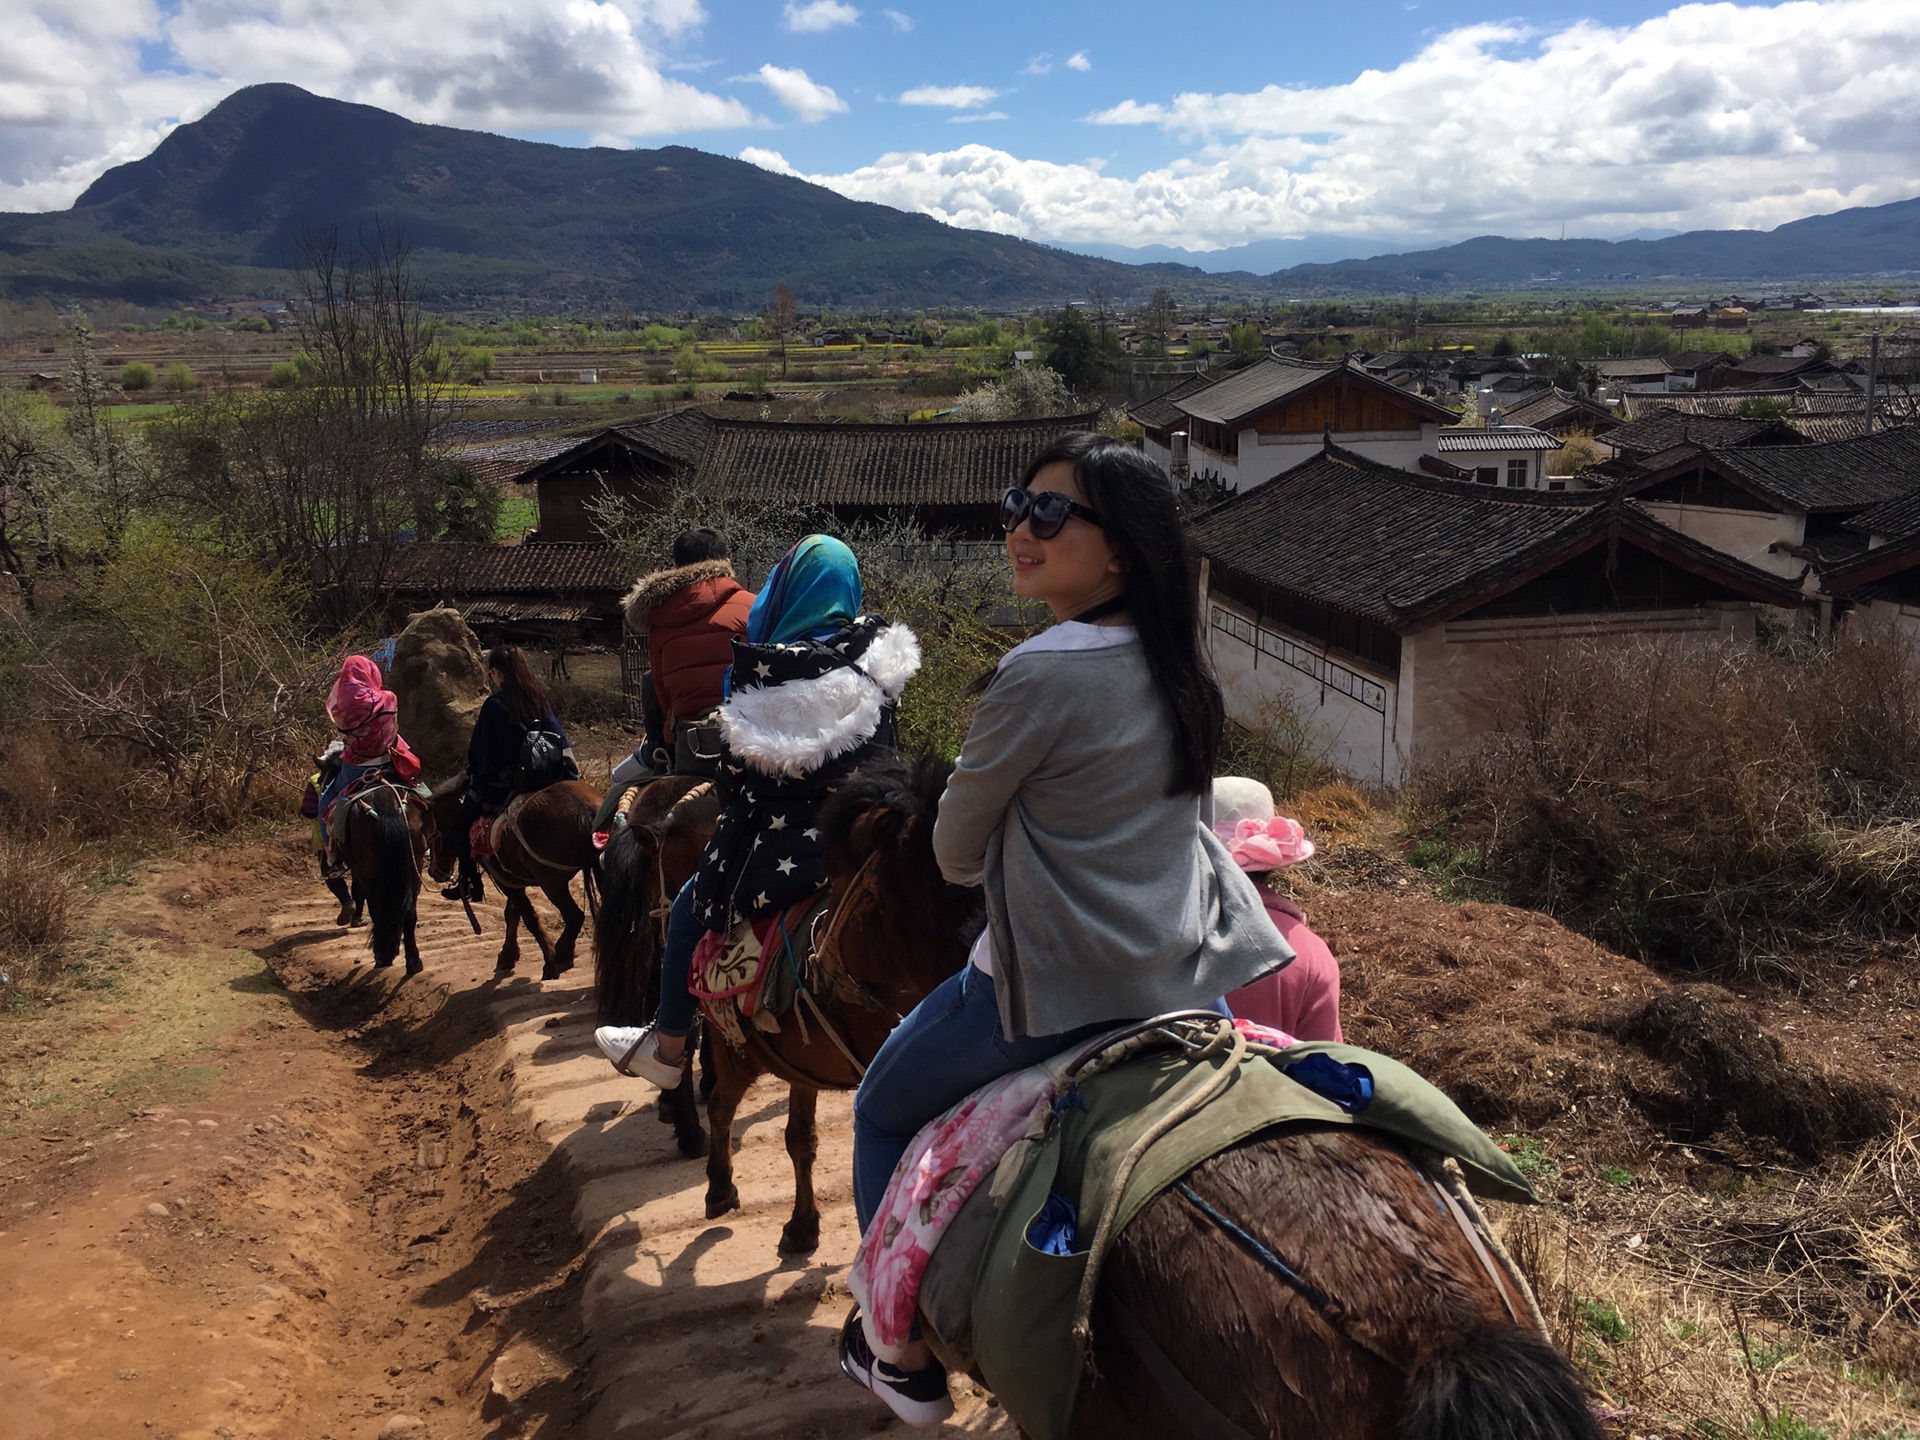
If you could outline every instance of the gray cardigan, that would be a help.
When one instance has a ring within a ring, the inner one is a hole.
[[[1167,795],[1175,766],[1170,725],[1137,639],[1108,648],[1009,655],[979,702],[955,770],[942,799],[934,832],[935,854],[948,881],[985,887],[1002,1033],[1009,1038],[1055,1035],[1098,1022],[1131,1020],[1204,1005],[1290,961],[1292,952],[1266,915],[1256,890],[1205,823],[1199,794]]]

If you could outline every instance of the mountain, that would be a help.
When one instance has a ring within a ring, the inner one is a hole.
[[[1061,243],[1063,248],[1078,253],[1129,264],[1175,264],[1192,267],[1213,275],[1236,273],[1261,275],[1301,264],[1336,262],[1379,254],[1383,243],[1394,243],[1392,239],[1364,238],[1347,235],[1323,235],[1290,240],[1262,240],[1211,251],[1197,251],[1165,245],[1130,246],[1092,242]]]
[[[1542,281],[1577,284],[1629,280],[1814,280],[1920,271],[1920,198],[1873,207],[1860,207],[1794,221],[1770,231],[1692,231],[1657,239],[1605,240],[1508,239],[1487,235],[1436,249],[1290,267],[1268,277],[1275,292],[1285,294],[1373,294],[1458,287],[1509,287]]]
[[[1102,287],[1119,300],[1166,283],[1192,294],[1200,272],[1169,267],[1149,272],[866,203],[736,160],[681,147],[628,151],[561,147],[418,123],[276,83],[239,90],[201,120],[177,128],[148,156],[104,173],[65,213],[0,216],[0,287],[17,295],[117,296],[160,303],[216,293],[280,293],[287,276],[263,274],[300,264],[302,235],[333,226],[348,238],[376,219],[390,232],[405,229],[422,298],[442,307],[519,301],[587,309],[754,310],[784,281],[807,306],[900,308],[1061,303]]]
[[[1706,231],[1624,241],[1479,238],[1438,248],[1358,258],[1369,244],[1339,237],[1260,242],[1207,256],[1165,247],[1091,247],[1106,258],[946,225],[685,146],[633,151],[561,147],[412,122],[382,110],[318,97],[288,84],[238,90],[201,120],[177,128],[147,157],[109,170],[67,212],[0,215],[0,296],[123,299],[152,304],[286,292],[306,234],[336,227],[346,239],[376,223],[409,238],[420,297],[436,307],[751,312],[783,281],[807,308],[890,309],[1056,305],[1101,291],[1124,304],[1164,286],[1183,301],[1685,279],[1690,282],[1808,280],[1920,270],[1920,199],[1808,218],[1768,231]]]

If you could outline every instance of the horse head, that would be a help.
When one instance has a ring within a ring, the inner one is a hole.
[[[428,803],[425,830],[429,849],[428,872],[436,883],[445,884],[452,876],[456,858],[452,848],[439,843],[441,835],[452,835],[459,825],[459,809],[468,787],[468,773],[463,770],[433,789]]]
[[[824,804],[818,822],[827,840],[826,866],[836,906],[850,905],[839,947],[850,975],[890,1001],[901,1014],[965,962],[966,952],[981,925],[980,892],[948,883],[941,874],[932,846],[934,822],[952,764],[936,757],[888,756],[861,766]]]

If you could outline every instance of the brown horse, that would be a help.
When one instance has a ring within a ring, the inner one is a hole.
[[[415,937],[420,871],[427,850],[425,806],[415,791],[379,781],[335,802],[346,807],[340,851],[351,875],[353,893],[364,898],[371,921],[371,941],[376,969],[389,967],[404,946],[407,975],[419,974],[423,968]]]
[[[566,781],[514,799],[494,827],[495,853],[478,860],[480,868],[505,895],[505,935],[494,973],[500,977],[514,972],[519,956],[518,929],[524,921],[543,957],[542,980],[551,980],[571,969],[586,914],[571,896],[571,881],[580,873],[592,904],[596,854],[592,844],[592,824],[602,795],[582,781]],[[434,838],[450,833],[459,823],[459,806],[468,784],[464,771],[433,790],[430,806]],[[556,942],[549,940],[526,891],[538,887],[561,914],[562,930]],[[430,872],[437,883],[446,883],[452,876],[456,857],[449,846],[434,844]]]
[[[708,1156],[706,1215],[715,1219],[741,1203],[733,1178],[731,1130],[738,1106],[755,1077],[770,1073],[790,1086],[785,1143],[795,1170],[795,1205],[778,1243],[782,1253],[810,1253],[818,1244],[819,1216],[813,1183],[818,1090],[855,1088],[865,1067],[902,1015],[964,960],[965,922],[978,897],[945,883],[934,868],[912,862],[909,846],[930,844],[930,816],[946,774],[939,766],[871,768],[827,804],[818,823],[832,836],[836,824],[846,833],[827,855],[835,909],[856,897],[836,937],[852,971],[856,953],[869,962],[835,986],[823,986],[773,1034],[744,1026],[744,1048],[710,1042],[712,1087],[707,1104],[711,1140],[701,1135],[688,1080],[673,1093],[674,1119],[682,1154]],[[603,858],[604,902],[595,931],[603,1015],[617,1023],[634,1023],[641,1015],[612,1016],[609,997],[655,986],[661,936],[650,912],[660,892],[642,857],[669,856],[668,898],[691,872],[719,817],[718,802],[677,806],[651,828],[629,826],[630,841],[616,836]],[[915,784],[934,786],[930,797],[915,797]],[[929,933],[946,937],[946,945],[929,946]]]
[[[600,859],[601,906],[595,924],[595,985],[597,1022],[628,1027],[649,1022],[656,1012],[666,908],[693,873],[722,808],[712,785],[696,777],[667,776],[648,783],[629,807],[626,824],[615,828]],[[707,1155],[707,1137],[700,1124],[691,1067],[678,1088],[662,1097],[661,1118],[674,1126],[679,1150],[690,1159]],[[710,1051],[702,1047],[707,1076],[714,1076]]]
[[[1529,1299],[1463,1226],[1420,1163],[1376,1133],[1344,1127],[1298,1126],[1261,1133],[1200,1164],[1146,1206],[1112,1241],[1094,1298],[1092,1363],[1082,1381],[1071,1433],[1089,1440],[1179,1436],[1274,1436],[1340,1440],[1601,1440],[1572,1368],[1530,1322]],[[948,766],[895,762],[854,775],[822,814],[836,899],[856,893],[839,945],[847,974],[873,998],[872,1020],[843,1030],[861,1056],[871,1058],[885,1032],[884,1010],[905,1009],[964,962],[976,895],[943,885],[931,848],[932,824]],[[711,1110],[716,1135],[731,1117],[728,1059]],[[827,1048],[817,1037],[801,1060],[826,1070]]]

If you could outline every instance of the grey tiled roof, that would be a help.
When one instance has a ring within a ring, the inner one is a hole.
[[[1746,593],[1792,604],[1792,592],[1785,582],[1673,532],[1637,505],[1607,492],[1543,492],[1482,486],[1399,471],[1329,445],[1318,457],[1205,513],[1189,527],[1194,546],[1218,566],[1329,607],[1401,629],[1583,544],[1616,524],[1689,559],[1697,568],[1718,575]]]

